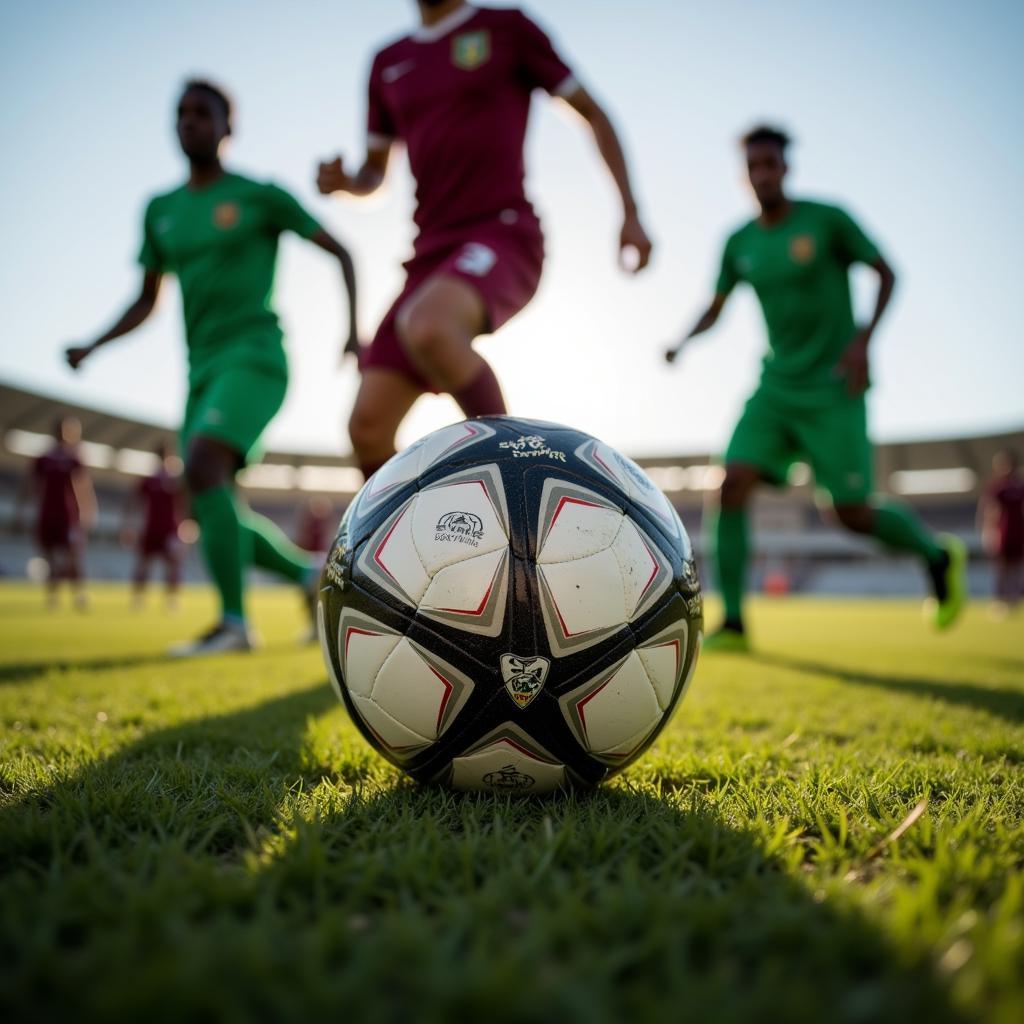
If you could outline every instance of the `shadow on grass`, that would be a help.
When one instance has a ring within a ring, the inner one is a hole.
[[[318,685],[250,708],[156,732],[74,777],[16,799],[0,812],[0,974],[6,974],[12,1018],[56,1019],[74,1010],[75,1020],[320,1019],[343,1011],[347,1020],[440,1022],[481,1017],[493,1021],[871,1021],[956,1021],[946,992],[921,954],[894,946],[856,910],[817,897],[757,836],[725,821],[699,790],[685,787],[666,799],[621,787],[532,801],[499,796],[460,796],[396,779],[380,788],[380,764],[370,755],[350,762],[341,780],[311,756],[306,736],[309,719],[336,705],[328,686]],[[314,790],[313,810],[301,821],[281,821],[282,798],[299,786]]]
[[[982,710],[999,716],[1014,724],[1024,721],[1024,690],[1010,687],[988,687],[957,681],[934,678],[917,678],[894,674],[890,675],[810,661],[774,654],[758,652],[749,656],[751,660],[773,667],[812,675],[836,678],[843,682],[861,686],[881,688],[908,695],[940,700],[948,703]]]

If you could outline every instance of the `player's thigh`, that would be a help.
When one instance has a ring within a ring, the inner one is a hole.
[[[758,473],[759,478],[774,485],[781,485],[785,482],[788,469],[798,453],[789,411],[759,390],[748,401],[730,439],[724,458],[725,466],[745,467]]]
[[[258,458],[259,439],[282,405],[287,391],[287,379],[281,375],[254,369],[237,368],[224,371],[208,384],[190,401],[182,434],[187,456],[195,451],[197,440],[204,438],[216,442],[237,454],[241,464]]]
[[[368,366],[362,372],[360,384],[349,420],[348,427],[353,444],[358,449],[392,444],[396,431],[415,402],[423,392],[422,386],[408,375],[397,370],[379,366]]]
[[[409,296],[397,311],[396,323],[400,337],[405,345],[415,352],[421,353],[446,344],[464,346],[488,328],[488,313],[484,298],[479,289],[465,279],[440,270],[424,282]]]
[[[856,507],[866,503],[873,490],[873,451],[867,432],[866,402],[863,396],[843,396],[827,406],[809,412],[800,419],[798,427],[801,447],[811,467],[818,487],[828,492],[834,505]]]

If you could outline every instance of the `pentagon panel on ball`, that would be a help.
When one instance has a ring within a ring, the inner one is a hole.
[[[540,793],[567,786],[594,786],[629,764],[652,742],[683,697],[696,665],[702,632],[701,592],[689,538],[672,505],[637,464],[593,437],[560,425],[508,417],[488,417],[443,427],[396,456],[367,481],[342,520],[322,576],[318,614],[321,643],[333,686],[365,738],[384,756],[416,779],[461,789]]]

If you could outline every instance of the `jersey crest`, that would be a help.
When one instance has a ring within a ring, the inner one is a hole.
[[[791,256],[795,263],[804,264],[809,264],[813,259],[816,251],[815,242],[813,236],[805,234],[795,236],[791,241],[789,247]]]
[[[459,34],[453,39],[452,48],[452,60],[455,66],[463,70],[473,70],[485,64],[490,58],[491,50],[490,33],[486,30],[477,30]]]
[[[213,215],[214,224],[219,228],[223,230],[227,230],[236,226],[240,218],[240,209],[238,203],[231,201],[227,201],[219,204],[214,208]]]

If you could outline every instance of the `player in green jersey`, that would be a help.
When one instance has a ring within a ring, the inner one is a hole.
[[[769,344],[760,383],[736,427],[725,455],[725,473],[713,526],[715,563],[725,606],[724,625],[706,640],[706,648],[746,650],[748,643],[741,609],[748,550],[747,504],[758,483],[784,484],[790,464],[800,458],[811,464],[819,489],[828,493],[835,518],[850,531],[874,537],[893,550],[918,555],[926,569],[934,595],[927,606],[936,626],[946,628],[957,618],[965,599],[966,550],[958,539],[933,535],[908,509],[873,493],[872,450],[866,427],[865,393],[869,385],[869,345],[896,282],[892,269],[858,225],[841,209],[822,203],[790,199],[784,190],[788,136],[774,128],[759,127],[742,138],[750,182],[761,213],[727,239],[714,299],[688,335],[665,355],[671,363],[689,341],[715,325],[734,286],[745,281],[754,288],[766,321]],[[865,327],[854,324],[848,269],[857,262],[875,269],[880,281],[873,316]]]
[[[140,261],[144,269],[141,293],[113,327],[90,344],[67,349],[68,364],[77,369],[97,348],[132,331],[146,320],[154,308],[164,273],[176,273],[181,287],[189,360],[189,392],[181,432],[181,446],[194,514],[200,526],[204,559],[222,600],[221,620],[197,641],[176,647],[171,653],[187,656],[249,650],[252,645],[244,608],[244,572],[250,564],[269,570],[301,586],[311,601],[318,573],[309,556],[295,547],[273,523],[242,505],[235,492],[235,474],[259,453],[259,439],[285,399],[287,366],[281,331],[271,300],[279,235],[289,229],[334,256],[340,264],[350,312],[348,351],[357,347],[354,268],[348,252],[283,189],[226,171],[221,162],[221,150],[231,131],[232,105],[223,90],[207,81],[187,82],[177,109],[177,136],[190,167],[187,183],[152,200],[146,210]]]

